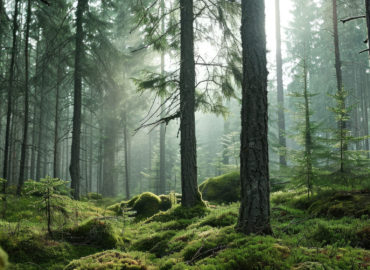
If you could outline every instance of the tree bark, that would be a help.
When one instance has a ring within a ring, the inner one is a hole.
[[[60,51],[59,54],[58,58],[57,77],[56,97],[55,112],[55,118],[54,123],[55,121],[54,134],[54,145],[53,166],[53,172],[54,178],[59,178],[59,137],[58,139],[59,133],[58,134],[59,128],[59,102],[60,82],[60,67],[61,63],[60,58]]]
[[[370,0],[365,0],[366,17],[367,27],[367,34],[368,38],[367,40],[368,48],[370,48]],[[370,50],[368,51],[369,55],[369,62],[370,60]]]
[[[196,144],[195,125],[195,72],[194,49],[194,35],[193,22],[194,18],[193,5],[193,0],[180,0],[181,18],[181,55],[180,78],[180,104],[181,120],[180,124],[181,136],[180,142],[181,154],[181,172],[182,194],[182,206],[187,207],[192,207],[203,203],[198,187],[197,174]]]
[[[71,186],[74,191],[74,199],[79,201],[80,189],[80,155],[81,133],[81,121],[82,99],[82,64],[84,52],[83,51],[83,28],[82,24],[83,14],[87,5],[87,0],[78,0],[76,15],[76,37],[75,60],[75,73],[74,96],[73,126],[71,156],[70,172],[71,178]]]
[[[26,160],[26,155],[28,135],[29,119],[28,120],[29,114],[29,58],[28,54],[29,42],[30,23],[31,19],[31,0],[28,0],[27,16],[26,23],[26,28],[25,51],[25,90],[24,111],[25,109],[24,118],[24,126],[21,153],[20,170],[18,183],[17,190],[17,196],[21,196],[21,189],[24,183],[25,174]]]
[[[4,153],[3,174],[3,178],[9,181],[8,176],[8,167],[9,155],[10,133],[11,120],[12,110],[12,85],[13,81],[14,71],[16,52],[16,46],[18,25],[17,21],[18,15],[18,6],[19,0],[15,0],[15,9],[13,19],[13,33],[12,52],[10,68],[9,82],[8,95],[8,105],[7,112],[6,129],[5,140]],[[4,191],[6,186],[4,182]]]
[[[285,127],[284,103],[284,97],[283,74],[283,67],[281,49],[281,37],[280,14],[280,5],[279,0],[275,0],[276,28],[276,53],[277,75],[277,91],[278,113],[278,125],[279,143],[282,147],[286,148],[286,139],[284,135]],[[284,155],[280,155],[279,158],[280,164],[286,166],[287,164],[286,159]]]
[[[271,234],[272,230],[270,224],[270,200],[269,196],[270,192],[269,173],[268,144],[268,114],[267,91],[267,75],[268,77],[266,54],[265,13],[265,5],[263,0],[242,0],[242,24],[241,28],[243,55],[242,109],[241,114],[242,123],[241,138],[241,149],[240,156],[241,164],[240,168],[241,192],[241,203],[239,216],[236,229],[247,234]]]

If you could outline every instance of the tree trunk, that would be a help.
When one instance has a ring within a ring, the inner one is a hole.
[[[223,143],[224,143],[223,160],[223,164],[225,165],[229,165],[229,161],[230,157],[228,152],[227,151],[228,145],[229,143],[226,139]],[[228,138],[225,136],[229,135],[230,131],[230,121],[228,120],[229,121],[224,121],[224,126],[223,135],[225,139]],[[226,106],[230,109],[230,100],[227,100]]]
[[[166,190],[166,184],[165,167],[166,163],[165,162],[165,124],[161,124],[160,129],[160,182],[160,194],[165,194]],[[161,53],[161,72],[162,76],[164,75],[165,59],[165,55],[163,51]],[[165,10],[164,0],[162,0],[161,3],[161,11],[163,17],[164,15],[164,8]],[[161,112],[161,118],[165,118],[165,109],[164,105],[162,105]],[[162,19],[162,22],[161,29],[163,35],[165,32],[165,28],[164,19]],[[164,97],[162,97],[161,100],[161,104],[165,103],[164,102]]]
[[[181,154],[181,172],[182,194],[182,206],[188,207],[192,207],[203,203],[198,187],[197,174],[196,144],[195,125],[195,72],[194,49],[194,37],[193,20],[194,16],[193,9],[193,0],[180,0],[181,18],[181,55],[180,78],[180,104],[181,120],[180,124],[181,136],[180,142]]]
[[[12,110],[12,90],[14,71],[16,52],[16,46],[18,25],[17,21],[18,15],[18,6],[19,0],[15,0],[15,9],[13,19],[13,33],[12,52],[10,68],[9,82],[8,97],[8,105],[7,112],[6,129],[5,140],[4,153],[3,176],[4,179],[9,180],[8,177],[8,168],[9,154],[10,134],[10,130]],[[5,189],[5,183],[4,185],[4,191]]]
[[[280,5],[279,0],[275,0],[276,27],[276,53],[277,75],[277,91],[278,113],[278,125],[279,143],[282,147],[286,148],[286,139],[284,135],[285,127],[284,104],[284,97],[283,74],[283,67],[281,49],[281,37],[280,14]],[[284,155],[280,155],[279,158],[280,164],[286,166],[287,164],[286,159]]]
[[[91,110],[90,113],[90,140],[89,145],[90,143],[89,156],[89,189],[91,193],[92,191],[92,176],[93,172],[92,168],[93,164],[93,132],[92,128],[93,124],[93,115]],[[91,101],[93,98],[92,89],[91,91],[90,89],[91,93]]]
[[[272,230],[270,224],[270,194],[269,171],[268,146],[268,114],[267,91],[267,75],[268,77],[266,54],[265,13],[265,6],[264,1],[246,0],[242,0],[242,24],[241,28],[243,55],[242,109],[241,114],[242,123],[241,138],[240,166],[241,194],[241,203],[239,216],[236,229],[247,234],[271,234]]]
[[[337,0],[332,0],[333,8],[333,19],[334,37],[335,57],[335,66],[336,72],[337,86],[338,92],[342,92],[342,77],[341,64],[339,46],[338,26],[337,9]]]
[[[366,15],[367,29],[368,43],[367,41],[368,47],[369,49],[370,47],[370,0],[365,0]],[[370,50],[368,51],[369,55],[369,62],[370,60]]]
[[[130,181],[129,174],[128,155],[128,151],[127,126],[127,120],[126,107],[123,115],[124,127],[123,126],[124,132],[124,139],[125,157],[125,177],[126,179],[125,184],[126,196],[126,200],[129,200],[130,198]],[[126,104],[125,106],[127,106]]]
[[[59,53],[58,61],[57,74],[57,78],[56,97],[55,114],[55,118],[54,123],[55,121],[54,134],[54,145],[53,166],[53,172],[54,178],[58,178],[60,177],[59,172],[59,137],[58,139],[59,133],[58,134],[59,128],[59,101],[60,81],[60,67],[61,63],[60,58],[60,51]]]
[[[28,53],[29,43],[28,45],[29,37],[30,26],[31,16],[31,0],[28,0],[27,16],[26,23],[26,28],[25,51],[25,97],[24,104],[25,108],[24,119],[24,125],[22,145],[21,153],[20,170],[18,183],[17,190],[17,196],[21,196],[21,189],[24,183],[25,174],[26,160],[26,154],[28,134],[29,121],[28,116],[29,118],[29,88],[28,90],[29,84],[29,60]]]
[[[70,172],[71,178],[71,186],[74,191],[74,199],[79,201],[80,189],[80,155],[81,133],[81,121],[82,99],[82,64],[84,52],[83,51],[83,14],[87,4],[87,0],[78,0],[76,15],[76,37],[75,60],[75,73],[74,96],[73,126],[71,156]]]

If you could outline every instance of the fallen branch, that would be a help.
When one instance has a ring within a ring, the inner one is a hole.
[[[290,183],[290,181],[287,181],[283,182],[278,182],[270,183],[270,185],[274,185],[285,184]]]
[[[295,219],[292,220],[286,228],[283,228],[285,229],[281,231],[284,232],[288,229],[288,228],[294,224],[297,224],[307,220],[314,216],[316,214],[313,214],[309,216],[305,219],[300,220],[296,221],[295,220]]]
[[[32,264],[37,266],[42,269],[44,269],[42,267],[36,264],[31,262],[27,262],[28,264]]]

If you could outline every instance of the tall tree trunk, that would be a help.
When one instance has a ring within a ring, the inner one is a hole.
[[[66,145],[66,164],[65,169],[66,181],[68,181],[69,183],[69,165],[68,167],[69,161],[69,138],[70,134],[68,133],[67,132]],[[70,112],[69,103],[67,106],[67,122],[69,125],[69,120]],[[70,182],[69,184],[71,186]]]
[[[223,164],[225,165],[229,165],[229,161],[230,157],[228,152],[227,151],[228,146],[229,142],[226,140],[222,142],[224,143],[223,159]],[[224,126],[223,135],[225,139],[226,139],[230,132],[230,121],[228,120],[229,121],[224,121]],[[226,107],[228,107],[230,110],[230,100],[227,100]]]
[[[38,142],[38,150],[36,164],[36,181],[40,181],[41,177],[41,160],[45,155],[45,151],[44,134],[45,133],[44,126],[44,115],[45,117],[44,108],[45,108],[44,101],[44,82],[45,64],[43,60],[42,73],[42,82],[40,95],[39,114],[39,121]],[[45,175],[42,176],[43,177],[45,177]]]
[[[8,97],[8,105],[7,112],[6,129],[5,140],[4,153],[3,176],[4,179],[9,180],[8,177],[8,166],[9,154],[10,134],[10,130],[12,111],[12,91],[14,72],[15,61],[16,53],[17,35],[18,25],[17,21],[18,15],[18,6],[19,0],[15,0],[15,9],[13,19],[13,33],[12,52],[10,68],[9,80]],[[4,185],[4,191],[5,189],[5,183]]]
[[[181,136],[180,142],[181,154],[181,172],[182,194],[182,206],[188,207],[192,207],[203,203],[198,187],[197,174],[196,144],[195,125],[195,72],[194,49],[194,34],[193,23],[194,19],[193,6],[193,0],[180,0],[181,18],[181,55],[180,78],[180,104],[181,120],[180,124]]]
[[[92,191],[92,176],[93,172],[92,168],[93,164],[93,132],[92,128],[93,124],[93,115],[91,110],[90,113],[90,137],[89,135],[90,140],[89,145],[90,143],[89,156],[89,189],[91,193]],[[90,90],[91,92],[91,101],[93,97],[92,90]]]
[[[28,53],[29,43],[28,45],[29,37],[30,26],[31,16],[31,0],[28,0],[27,16],[26,23],[26,28],[25,51],[25,99],[24,103],[25,109],[24,107],[25,112],[24,117],[24,125],[22,145],[21,153],[20,170],[18,183],[17,190],[17,196],[21,196],[21,189],[24,183],[25,174],[26,160],[26,154],[28,134],[29,120],[29,63],[29,58]]]
[[[252,0],[242,0],[242,24],[241,28],[243,55],[242,109],[241,114],[242,121],[240,158],[241,202],[239,216],[236,228],[240,231],[249,234],[254,233],[271,234],[272,230],[270,226],[270,194],[269,171],[268,146],[268,114],[267,91],[267,75],[268,77],[266,54],[265,13],[265,5],[263,0],[258,1]]]
[[[53,172],[54,178],[58,178],[60,177],[59,172],[59,137],[58,139],[59,133],[58,134],[59,128],[59,102],[60,82],[60,67],[61,63],[60,58],[60,51],[59,54],[58,58],[57,77],[56,97],[55,114],[55,118],[54,123],[55,121],[54,134],[54,145],[53,166]]]
[[[339,45],[338,25],[337,8],[337,0],[332,0],[333,14],[334,41],[335,57],[335,65],[337,84],[337,88],[338,92],[342,92],[342,78],[341,63]],[[345,144],[340,149],[341,153],[340,170],[342,172],[344,172],[344,153],[347,149],[347,145]],[[341,132],[346,129],[346,123],[345,121],[341,121],[339,122],[338,123],[338,128]],[[345,103],[343,100],[343,107],[345,107]]]
[[[365,0],[366,19],[367,25],[367,34],[368,38],[367,40],[368,48],[370,48],[370,0]],[[369,62],[370,60],[370,50],[368,51],[369,55]]]
[[[278,124],[279,144],[284,147],[286,147],[286,139],[284,135],[285,127],[284,104],[284,97],[283,74],[283,68],[281,48],[281,37],[280,14],[280,5],[279,0],[275,0],[276,28],[276,53],[277,75],[277,91],[278,113]],[[286,159],[284,155],[280,155],[279,158],[280,164],[286,166],[287,164]]]
[[[74,96],[73,126],[71,156],[70,172],[71,178],[71,186],[74,191],[74,199],[79,201],[80,189],[80,155],[81,133],[81,121],[82,99],[82,75],[83,47],[83,14],[85,10],[87,4],[87,0],[78,0],[76,15],[76,37],[75,60],[75,73]]]
[[[166,190],[166,184],[165,167],[166,163],[165,162],[165,124],[161,124],[160,129],[160,194],[165,194]],[[165,55],[163,51],[161,53],[161,72],[162,76],[164,75],[165,59]],[[165,7],[164,0],[161,0],[161,8],[162,18],[164,15],[164,11]],[[161,30],[162,34],[166,33],[165,32],[165,29],[164,18],[162,19]],[[161,118],[165,118],[165,109],[164,105],[162,105],[161,112]],[[162,97],[161,100],[161,104],[165,103],[164,102],[164,97]]]
[[[128,140],[127,135],[128,137],[127,130],[127,120],[126,107],[123,115],[124,127],[123,126],[124,132],[124,139],[125,157],[125,177],[126,181],[125,184],[126,196],[126,200],[130,199],[130,182],[129,173],[129,169],[128,158],[129,160],[128,153]]]

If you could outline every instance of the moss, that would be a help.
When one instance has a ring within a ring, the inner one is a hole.
[[[107,251],[99,253],[81,258],[82,259],[72,261],[64,270],[93,270],[91,269],[98,270],[113,269],[128,270],[144,270],[148,268],[144,265],[143,266],[139,260],[134,260],[129,254],[116,251]]]
[[[329,267],[325,267],[321,264],[317,262],[305,262],[293,266],[291,270],[328,270],[333,269]]]
[[[154,194],[150,192],[146,192],[142,194],[141,194],[134,204],[132,208],[133,210],[137,211],[137,215],[136,219],[139,220],[150,217],[154,215],[160,211],[160,209],[161,201],[159,197]]]
[[[357,218],[360,218],[365,215],[370,215],[370,193],[366,192],[357,191],[347,192],[342,191],[336,193],[332,195],[317,201],[310,206],[307,211],[309,213],[317,213],[318,216],[324,217],[329,216],[327,217],[341,218],[345,216],[349,216]]]
[[[0,270],[5,270],[7,268],[8,262],[8,256],[5,252],[5,250],[4,252],[0,246]]]
[[[159,222],[169,222],[174,220],[189,219],[197,218],[202,217],[210,213],[210,209],[209,211],[206,207],[200,206],[196,206],[191,208],[179,206],[169,210],[166,212],[161,212],[155,215],[146,221],[145,223],[149,223],[154,221]]]
[[[198,187],[200,191],[204,200],[211,201],[219,203],[227,203],[240,201],[240,172],[236,171],[227,174],[212,178],[210,178],[204,182]]]
[[[154,254],[158,256],[162,257],[167,254],[166,253],[167,247],[168,247],[168,243],[171,238],[176,235],[176,231],[167,231],[159,233],[158,233],[133,243],[129,248],[130,250],[141,251],[149,251]]]
[[[199,226],[206,226],[208,225],[212,227],[223,227],[230,226],[236,223],[238,215],[236,213],[232,212],[228,212],[218,216],[212,216],[209,218],[200,223]]]
[[[114,227],[110,224],[109,220],[90,219],[80,224],[80,225],[65,229],[62,235],[60,232],[58,235],[62,236],[68,241],[72,243],[88,243],[93,246],[109,248],[114,248],[120,243],[125,241],[118,236],[118,232],[116,232]]]
[[[172,203],[170,197],[167,195],[160,195],[159,197],[161,201],[160,209],[161,211],[165,211],[169,210],[172,206]]]
[[[148,192],[142,193],[144,194],[137,195],[130,200],[121,202],[107,207],[107,210],[112,211],[116,213],[116,215],[122,215],[122,211],[124,207],[137,211],[137,216],[136,220],[138,221],[152,216],[160,211],[166,211],[172,207],[171,201],[168,195],[164,195],[156,196],[155,194]]]

